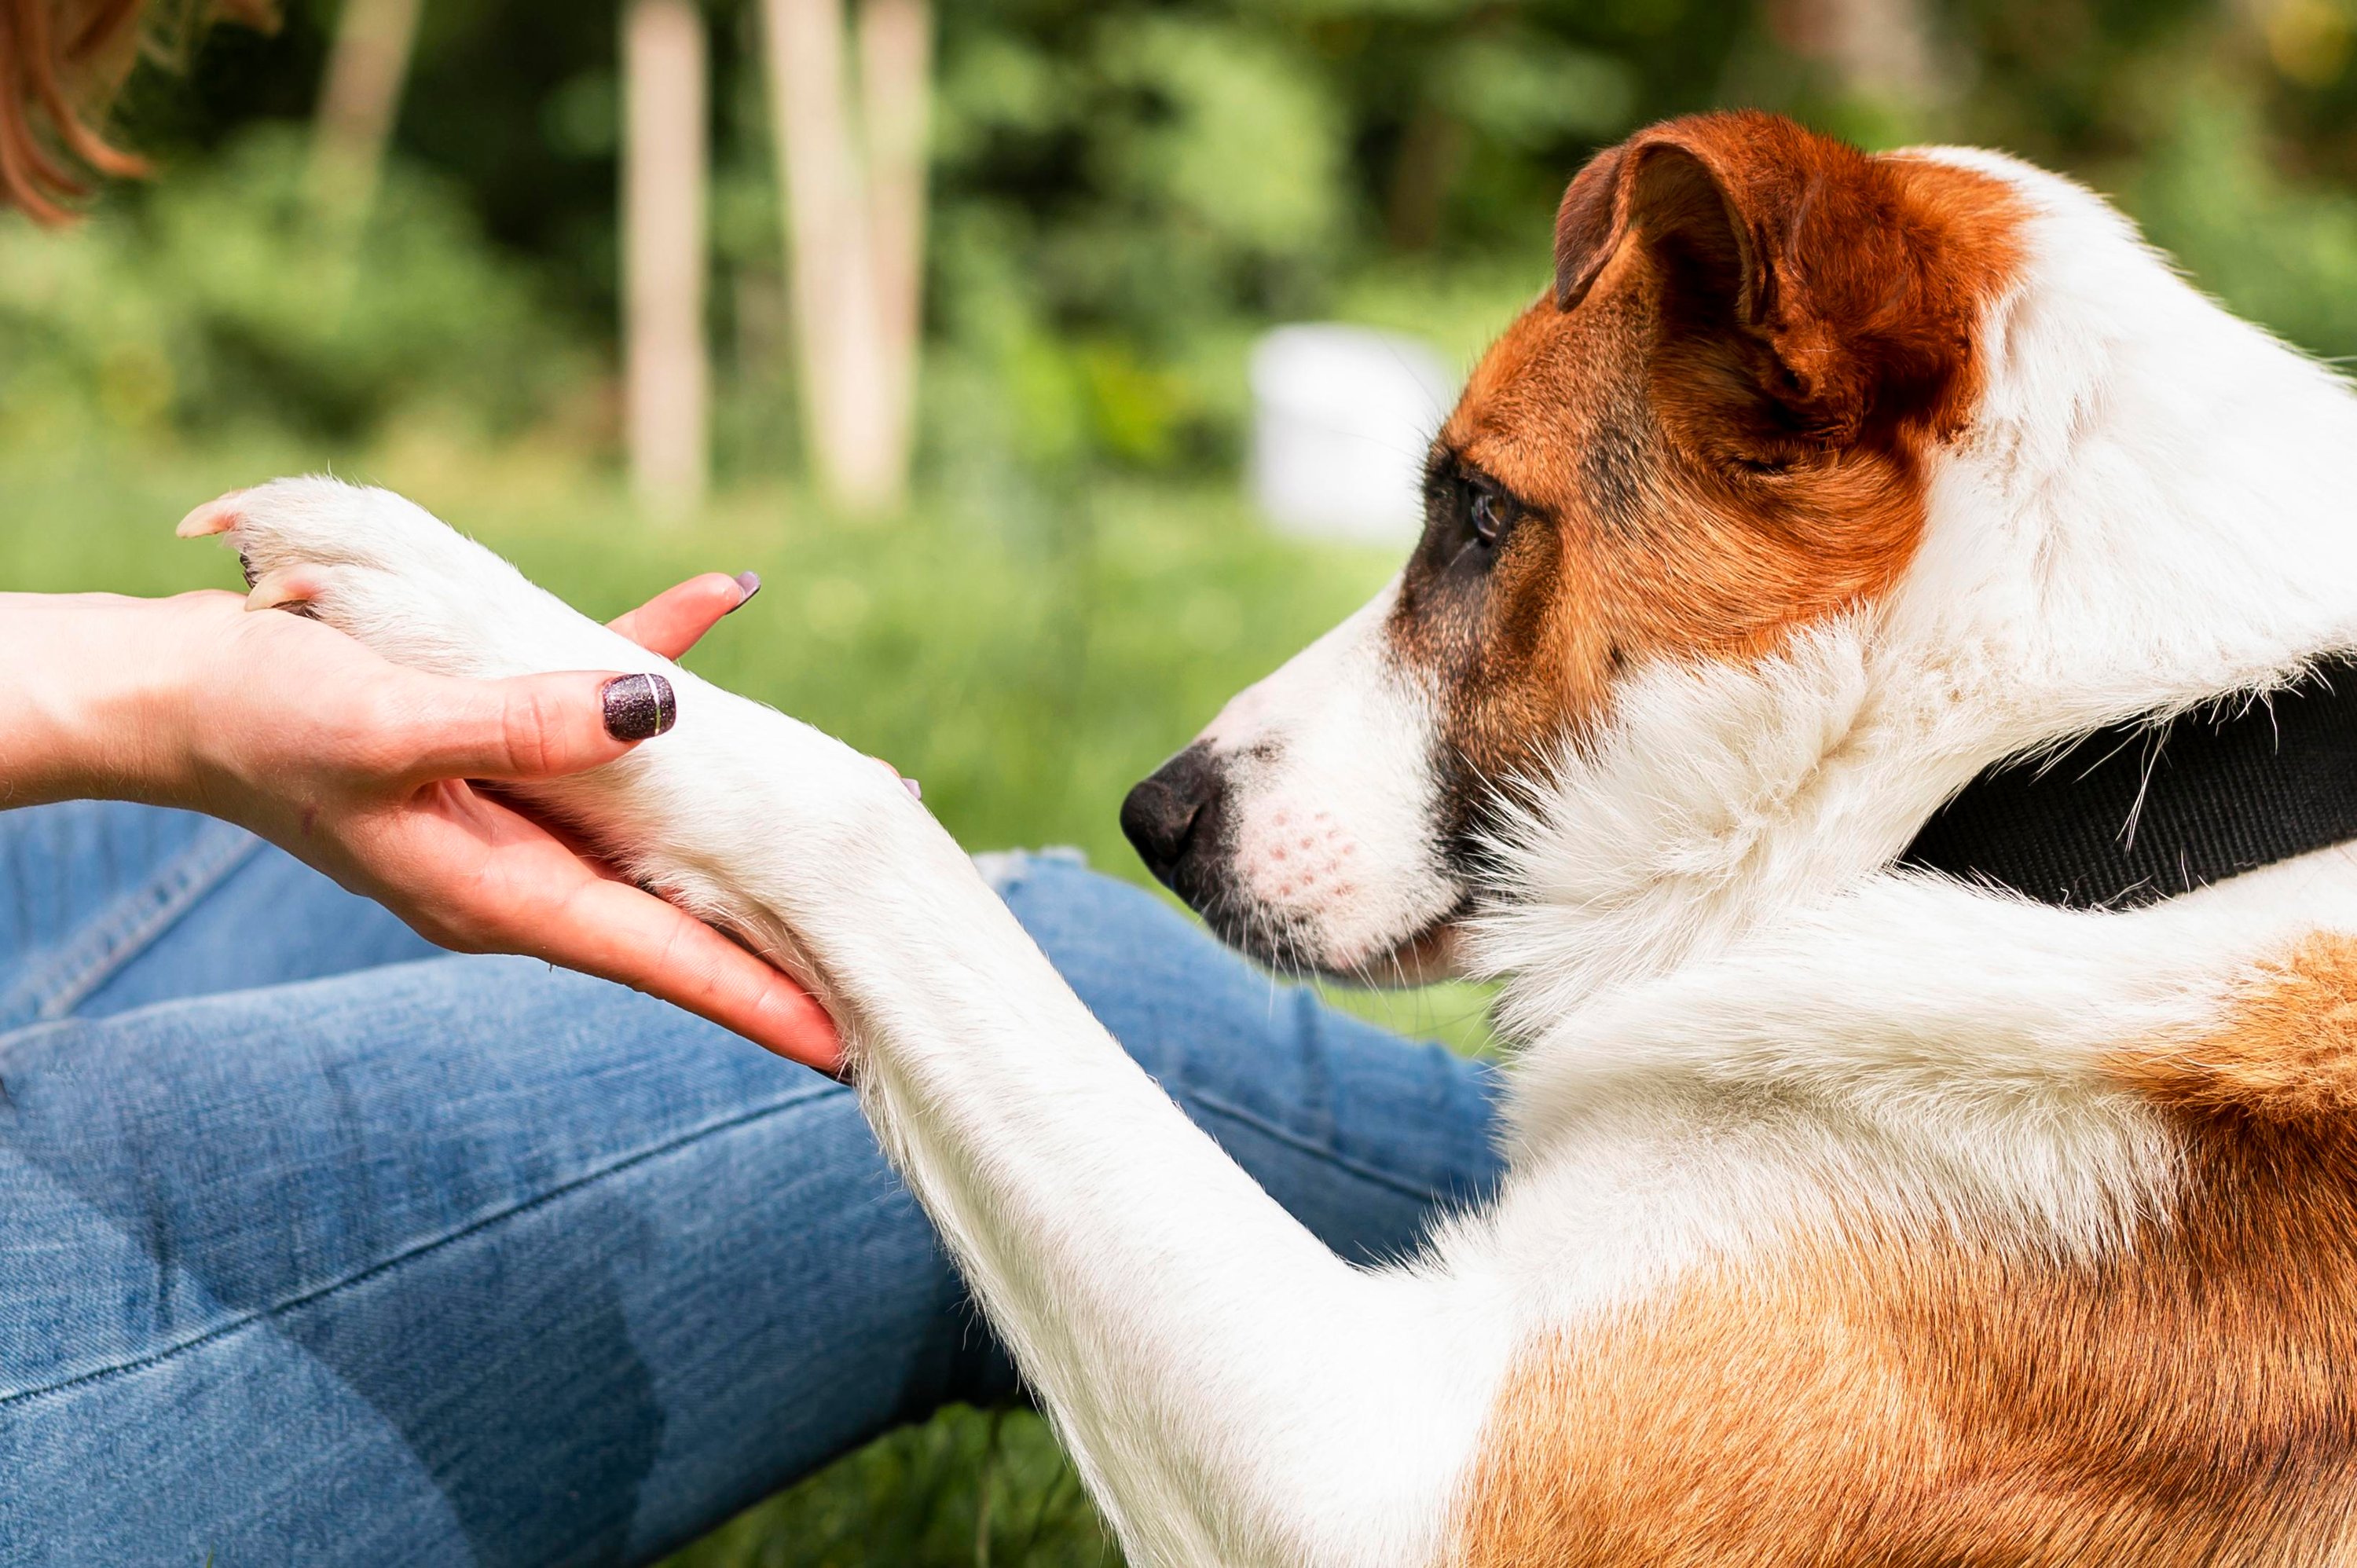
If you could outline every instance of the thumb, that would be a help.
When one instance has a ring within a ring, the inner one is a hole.
[[[435,719],[414,757],[414,769],[421,777],[522,779],[579,772],[617,759],[639,743],[667,732],[676,720],[676,696],[670,680],[661,673],[563,672],[486,682],[442,680],[446,690],[428,698]]]

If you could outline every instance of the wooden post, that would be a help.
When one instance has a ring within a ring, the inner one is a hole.
[[[866,138],[871,261],[877,320],[877,354],[883,380],[878,391],[878,440],[893,500],[905,489],[912,442],[916,372],[920,339],[932,19],[928,0],[864,0],[859,25],[862,102]]]
[[[890,509],[905,495],[920,285],[925,130],[931,28],[925,0],[867,0],[860,51],[865,167],[846,83],[846,29],[843,0],[762,0],[776,155],[784,187],[786,257],[805,439],[821,484],[836,501],[865,510]]]
[[[627,438],[634,486],[642,504],[658,518],[675,518],[692,512],[704,499],[709,478],[709,373],[705,335],[708,58],[705,22],[693,0],[629,0],[624,17],[623,277]]]
[[[314,203],[356,227],[372,205],[413,55],[423,0],[346,0],[339,19],[316,116],[311,172]]]
[[[1920,112],[1939,106],[1952,95],[1952,84],[1934,51],[1932,19],[1924,0],[1774,0],[1770,11],[1771,26],[1789,48],[1831,66],[1846,89],[1889,104]]]

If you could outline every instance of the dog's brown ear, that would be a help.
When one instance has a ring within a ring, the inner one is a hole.
[[[1559,207],[1555,231],[1555,299],[1559,309],[1575,309],[1631,233],[1655,250],[1681,250],[1711,268],[1714,282],[1745,295],[1771,281],[1777,209],[1795,207],[1792,191],[1778,188],[1810,175],[1788,166],[1846,153],[1860,165],[1866,160],[1842,145],[1812,135],[1789,121],[1752,111],[1687,117],[1654,126],[1595,157],[1571,183]]]
[[[1887,416],[1904,416],[1936,401],[1963,369],[1977,289],[1959,290],[1945,224],[1913,188],[1938,175],[1924,164],[1901,170],[1778,116],[1746,111],[1690,117],[1660,124],[1597,156],[1569,186],[1559,210],[1555,236],[1555,302],[1564,311],[1579,307],[1614,258],[1632,244],[1642,246],[1657,279],[1659,349],[1693,375],[1697,396],[1715,387],[1756,405],[1735,422],[1770,461],[1790,455],[1793,444],[1842,444]]]

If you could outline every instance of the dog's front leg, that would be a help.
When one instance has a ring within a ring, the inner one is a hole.
[[[861,858],[877,882],[919,894],[877,906],[855,897],[802,917],[811,942],[855,1026],[863,1093],[880,1134],[941,1226],[1137,1562],[1409,1564],[1435,1557],[1451,1482],[1476,1443],[1505,1348],[1492,1319],[1450,1280],[1351,1269],[1286,1215],[1209,1140],[1108,1037],[947,840],[890,793],[888,779],[877,789]],[[845,864],[813,884],[855,888],[862,867]]]
[[[610,768],[546,787],[543,801],[591,833],[633,872],[737,930],[808,977],[843,1020],[864,1100],[887,1146],[949,1242],[1137,1563],[1407,1565],[1437,1558],[1458,1475],[1474,1450],[1509,1348],[1501,1299],[1434,1272],[1371,1273],[1348,1267],[1285,1213],[1178,1111],[1082,1007],[949,837],[876,763],[770,710],[709,687],[571,611],[397,497],[315,480],[281,482],[224,501],[190,526],[229,531],[271,603],[291,597],[395,660],[452,674],[501,675],[562,668],[660,669],[678,689],[678,728]]]

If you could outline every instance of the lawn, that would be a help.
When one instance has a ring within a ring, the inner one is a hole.
[[[463,445],[414,437],[333,465],[341,475],[397,487],[493,546],[578,607],[608,617],[668,582],[701,570],[759,571],[765,591],[689,659],[702,674],[817,723],[923,780],[926,801],[970,848],[1073,843],[1108,872],[1142,877],[1114,821],[1120,796],[1243,685],[1273,667],[1371,594],[1396,564],[1396,555],[1272,540],[1230,491],[1108,481],[926,500],[892,521],[843,520],[784,487],[726,492],[692,524],[660,529],[639,518],[617,483],[560,454],[487,456]],[[673,1560],[671,1568],[1091,1564],[1118,1561],[1042,1423],[1029,1414],[951,1411],[924,1427],[892,1435],[752,1510]],[[0,532],[0,583],[11,587],[158,593],[238,584],[234,561],[216,549],[174,541],[171,525],[195,501],[274,474],[327,466],[318,454],[259,440],[172,456],[88,446],[0,453],[9,525]],[[1400,1027],[1480,1047],[1480,998],[1446,987],[1433,992],[1339,999]]]

